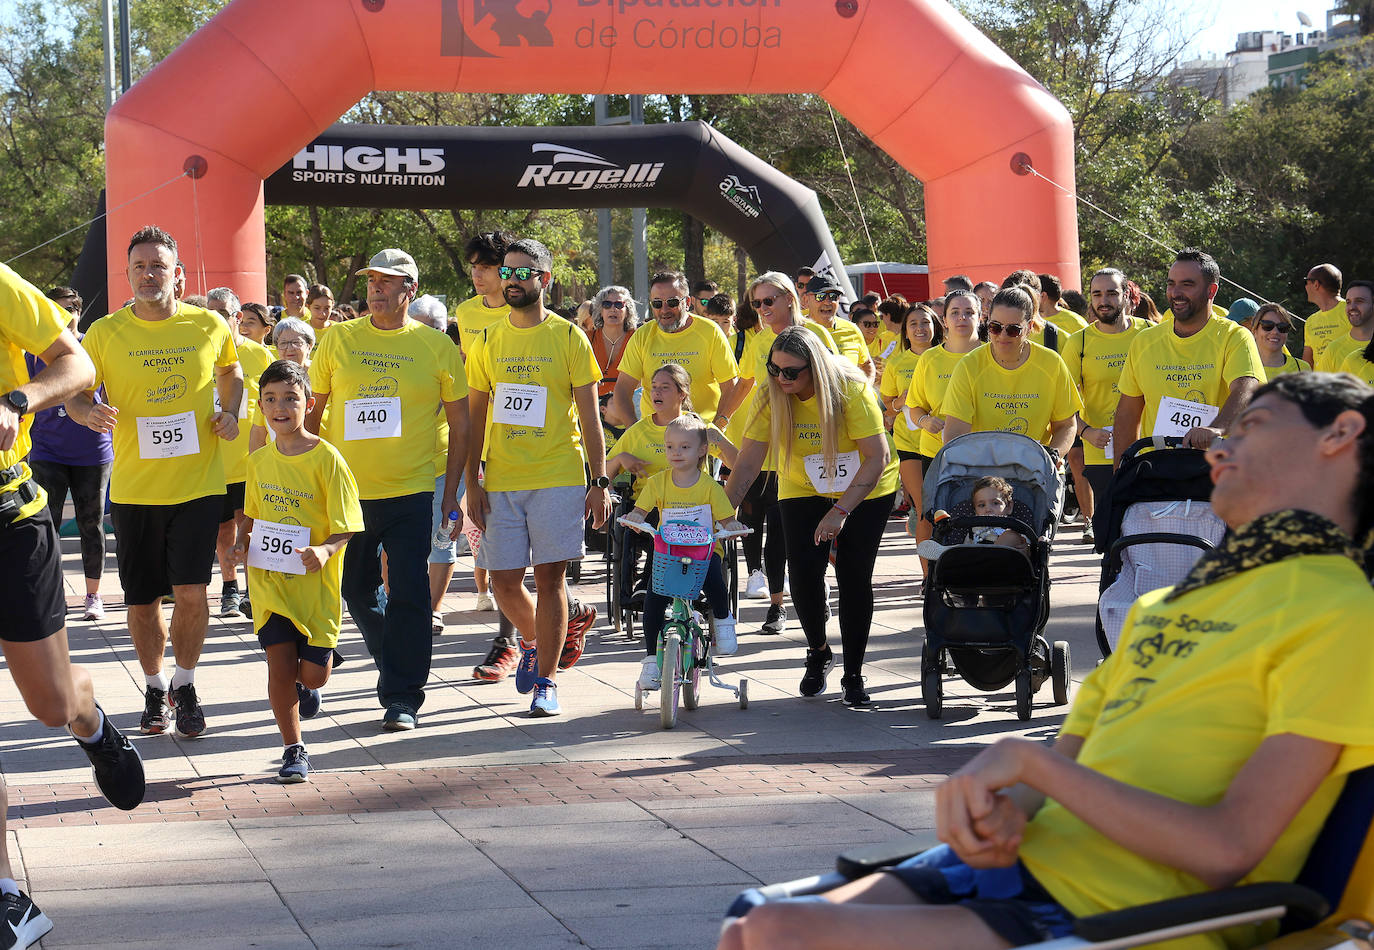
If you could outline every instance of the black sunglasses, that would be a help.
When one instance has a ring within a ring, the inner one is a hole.
[[[860,325],[864,327],[875,328],[880,327],[881,323],[877,321],[865,321],[860,321]]]
[[[750,304],[755,310],[763,307],[772,307],[780,298],[776,296],[768,296],[757,299],[751,299]]]
[[[672,297],[665,300],[661,299],[654,299],[650,300],[650,304],[653,309],[662,309],[665,305],[670,308],[678,308],[682,302],[681,298],[677,297]]]
[[[774,363],[769,359],[766,364],[767,371],[771,377],[780,377],[787,381],[796,381],[803,372],[810,368],[810,363],[795,367],[780,367]]]
[[[503,265],[498,268],[498,274],[501,280],[508,280],[513,276],[520,281],[528,281],[533,275],[540,274],[547,274],[547,271],[524,266],[514,268]]]
[[[1004,333],[1008,336],[1014,338],[1020,336],[1026,328],[1026,324],[1017,324],[1005,325],[994,321],[988,323],[988,330],[991,335],[1000,335]]]
[[[813,294],[816,300],[821,301],[838,301],[842,295],[840,291],[820,291]]]
[[[1292,328],[1290,324],[1286,323],[1280,323],[1268,320],[1260,320],[1258,324],[1259,328],[1264,332],[1271,332],[1276,329],[1285,334],[1290,333]]]
[[[615,300],[617,301],[603,300],[601,305],[603,309],[624,309],[625,305],[625,301]]]

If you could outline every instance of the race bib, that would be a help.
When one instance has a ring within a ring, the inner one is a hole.
[[[1162,399],[1156,416],[1153,435],[1183,437],[1192,428],[1211,425],[1219,411],[1218,407],[1202,403],[1167,396]]]
[[[286,524],[255,520],[248,558],[248,565],[259,569],[290,574],[305,574],[306,570],[301,561],[300,551],[310,544],[310,530],[307,526]]]
[[[841,493],[847,489],[853,480],[859,467],[859,454],[857,450],[837,454],[832,467],[826,467],[824,454],[809,455],[804,458],[805,469],[814,488],[821,494]]]
[[[1109,434],[1108,440],[1104,450],[1105,459],[1108,461],[1114,460],[1114,443],[1112,434],[1113,430],[1112,426],[1100,427]]]
[[[200,447],[194,410],[176,414],[154,417],[137,417],[139,456],[144,459],[166,459],[199,454]]]
[[[547,405],[547,390],[544,386],[521,384],[496,383],[491,421],[508,425],[535,428],[544,428]]]
[[[399,397],[378,397],[372,398],[345,400],[345,440],[353,440],[387,438],[399,438],[402,434],[401,406]]]
[[[899,340],[895,339],[890,341],[886,348],[883,349],[879,357],[884,360],[888,359],[889,357],[898,346]]]
[[[676,508],[666,508],[661,511],[660,523],[665,524],[675,521],[689,522],[711,531],[713,527],[714,522],[710,505],[700,505]]]
[[[239,410],[237,417],[240,421],[248,420],[250,415],[248,411],[248,399],[246,392],[241,396]],[[215,413],[223,412],[218,391],[216,388],[213,392],[213,408]]]

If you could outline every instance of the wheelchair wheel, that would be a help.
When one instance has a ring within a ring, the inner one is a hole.
[[[1066,705],[1069,700],[1069,684],[1071,671],[1070,656],[1070,647],[1067,641],[1054,641],[1051,657],[1051,679],[1053,695],[1053,700],[1056,705]]]
[[[1028,665],[1015,676],[1015,694],[1017,718],[1022,721],[1026,721],[1031,718],[1032,706],[1032,692],[1031,673]]]
[[[620,578],[619,574],[620,542],[617,529],[619,525],[615,525],[608,532],[606,550],[606,571],[605,584],[606,612],[616,633],[620,633],[623,626],[622,612],[620,606]]]
[[[936,720],[940,719],[942,714],[942,679],[937,657],[928,662],[927,658],[926,647],[923,643],[921,657],[921,665],[922,673],[921,686],[922,700],[926,708],[926,713],[929,719]]]
[[[682,671],[682,643],[680,629],[674,628],[669,631],[665,630],[660,692],[660,710],[662,727],[671,730],[676,725],[679,699],[679,684]]]

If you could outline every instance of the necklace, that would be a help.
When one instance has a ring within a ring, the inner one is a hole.
[[[1018,351],[1016,358],[1009,363],[1004,363],[997,355],[994,350],[994,358],[998,365],[1004,368],[1011,369],[1015,368],[1023,359],[1026,353],[1026,344],[1024,340]]]

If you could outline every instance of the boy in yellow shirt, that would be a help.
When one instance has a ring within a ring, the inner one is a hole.
[[[312,718],[320,708],[319,690],[329,678],[341,623],[342,550],[353,533],[364,529],[356,479],[336,448],[305,429],[305,418],[314,401],[307,371],[295,362],[280,360],[270,365],[260,378],[259,405],[276,439],[248,457],[244,516],[232,554],[238,564],[246,562],[254,596],[254,628],[268,658],[268,698],[285,745],[277,781],[296,784],[308,780],[309,759],[301,739],[300,718]]]

